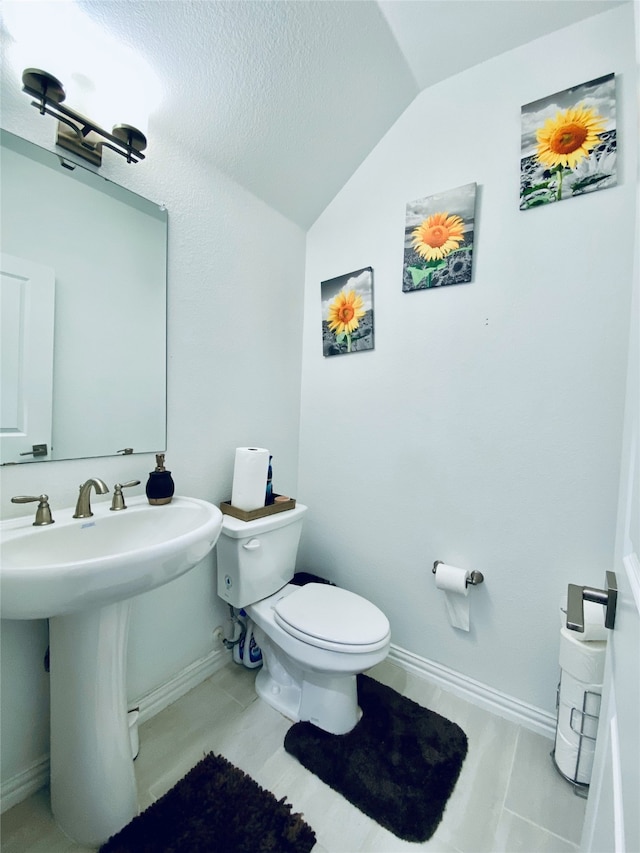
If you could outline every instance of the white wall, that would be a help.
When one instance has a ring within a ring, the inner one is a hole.
[[[599,583],[612,554],[623,395],[630,271],[633,115],[628,10],[612,12],[494,60],[422,93],[309,233],[303,345],[304,234],[208,165],[205,152],[191,152],[150,130],[148,160],[132,167],[107,151],[101,173],[169,208],[168,456],[178,492],[218,502],[230,496],[234,446],[257,443],[274,451],[274,487],[311,505],[300,562],[369,596],[389,613],[395,643],[537,705],[552,708],[557,656],[557,600],[569,580]],[[518,212],[519,105],[610,71],[620,74],[622,187],[527,213]],[[214,555],[183,579],[135,601],[130,635],[129,696],[141,696],[211,650],[211,630],[226,614],[214,593]],[[401,294],[404,206],[407,201],[471,181],[480,183],[474,282],[442,291]],[[17,774],[47,751],[48,685],[41,665],[47,643],[46,623],[1,622],[2,780]],[[320,333],[320,280],[371,264],[375,275],[376,350],[324,361]],[[48,492],[53,507],[73,505],[80,481],[96,475],[111,483],[137,477],[144,482],[154,463],[151,455],[28,465],[0,470],[2,518],[26,512],[9,502],[11,494]],[[429,571],[434,558],[481,568],[488,579],[472,593],[474,631],[467,637],[449,628]],[[40,118],[23,95],[3,84],[2,127],[52,149],[53,120]],[[301,353],[303,381],[299,485],[297,480]]]
[[[303,354],[299,495],[310,507],[301,548],[301,567],[323,574],[372,599],[390,616],[393,643],[550,713],[554,710],[559,638],[559,601],[569,581],[599,586],[613,559],[630,306],[637,142],[632,6],[605,13],[496,58],[422,92],[409,107],[308,233]],[[518,208],[521,105],[613,71],[617,75],[619,187],[521,213]],[[405,202],[472,182],[478,182],[473,280],[470,284],[404,294],[401,289]],[[374,269],[375,351],[324,359],[321,344],[320,281],[369,265]],[[485,584],[471,591],[472,630],[467,634],[451,627],[430,569],[436,559],[484,572]]]
[[[230,498],[235,446],[253,444],[268,447],[274,455],[274,488],[284,493],[296,494],[304,257],[304,232],[209,166],[205,152],[191,153],[155,134],[150,124],[148,159],[137,165],[128,165],[117,155],[105,151],[101,173],[155,201],[166,203],[169,211],[168,316],[168,430],[167,467],[171,469],[177,492],[217,502]],[[130,630],[128,675],[130,699],[145,694],[213,649],[212,629],[227,617],[226,607],[215,596],[214,554],[186,576],[135,601]],[[1,668],[2,781],[14,776],[48,751],[48,682],[41,666],[47,645],[47,623],[2,621]],[[151,455],[31,464],[0,469],[2,518],[31,513],[31,506],[10,504],[11,495],[48,493],[53,510],[75,504],[79,482],[96,475],[111,485],[138,477],[143,484],[128,493],[140,495],[156,460]],[[3,81],[2,127],[46,147],[53,148],[54,120],[40,117],[24,95]]]

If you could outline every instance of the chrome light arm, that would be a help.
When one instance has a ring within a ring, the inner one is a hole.
[[[80,113],[62,104],[66,97],[63,86],[57,78],[42,69],[26,68],[22,74],[23,91],[37,100],[31,102],[41,115],[49,115],[57,119],[64,126],[58,128],[57,144],[99,166],[101,162],[103,146],[125,157],[128,163],[136,163],[145,158],[142,152],[146,147],[147,141],[143,133],[133,126],[126,124],[115,125],[109,133],[93,121]]]

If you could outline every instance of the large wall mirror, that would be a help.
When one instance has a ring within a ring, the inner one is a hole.
[[[159,452],[166,448],[166,318],[167,210],[58,155],[2,130],[0,134],[1,302],[0,464],[107,456],[123,453]]]

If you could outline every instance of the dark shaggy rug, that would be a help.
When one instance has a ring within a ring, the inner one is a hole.
[[[358,678],[358,696],[363,715],[356,727],[346,735],[331,735],[308,722],[295,723],[286,733],[284,747],[304,766],[366,814],[400,838],[419,843],[430,838],[440,822],[448,799],[458,778],[467,750],[467,737],[458,725],[400,695],[392,689],[361,674]]]
[[[101,853],[247,853],[309,853],[315,844],[315,834],[299,814],[291,814],[291,806],[260,787],[254,780],[222,757],[210,753],[167,793],[99,848]]]

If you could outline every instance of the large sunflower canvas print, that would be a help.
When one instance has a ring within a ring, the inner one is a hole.
[[[330,356],[374,349],[373,300],[373,269],[368,267],[321,282],[323,355]]]
[[[471,282],[472,267],[475,209],[476,183],[470,183],[457,188],[408,203],[406,207],[403,278],[403,292]]]
[[[520,209],[524,210],[615,186],[617,182],[616,163],[617,146],[616,127],[615,75],[613,73],[551,95],[522,107]]]

